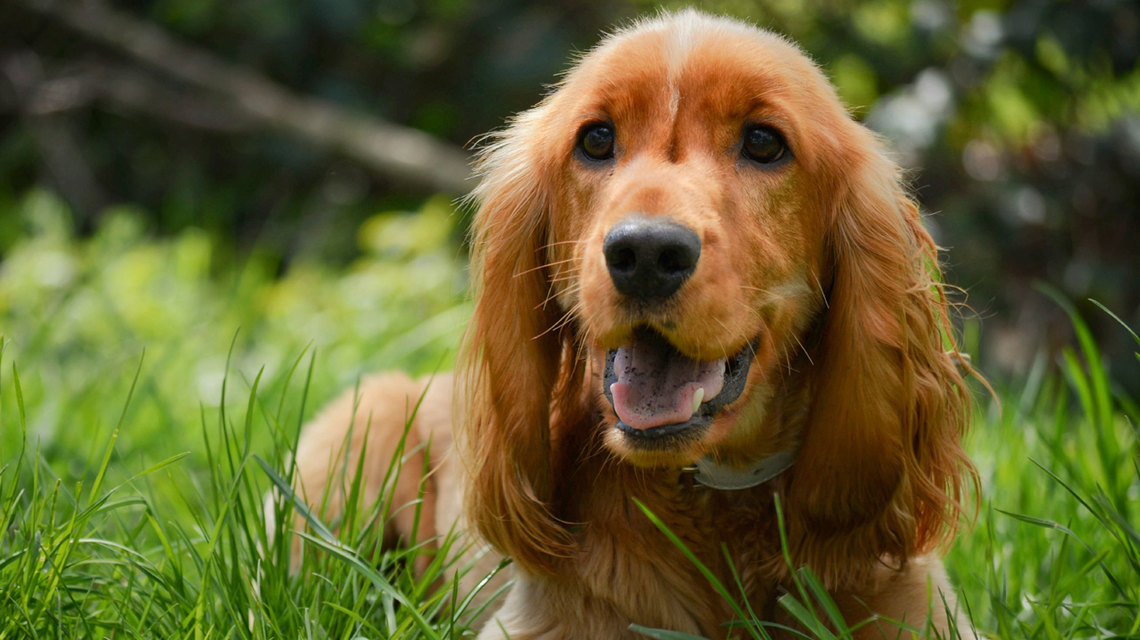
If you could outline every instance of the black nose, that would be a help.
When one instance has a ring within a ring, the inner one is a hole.
[[[641,300],[662,299],[673,295],[694,271],[701,251],[700,238],[692,229],[671,221],[632,216],[622,220],[607,233],[603,245],[603,252],[611,278],[618,291],[625,295]]]

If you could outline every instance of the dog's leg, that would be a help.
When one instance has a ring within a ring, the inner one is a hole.
[[[877,613],[881,620],[864,626],[856,632],[855,637],[864,639],[911,637],[893,622],[900,622],[925,634],[921,637],[960,638],[976,638],[975,633],[959,604],[939,558],[932,554],[911,559],[901,571],[880,567],[871,586],[857,592],[836,594],[835,599],[849,625],[855,625]],[[951,626],[957,630],[958,636],[950,632]]]
[[[415,413],[425,388],[423,384],[398,373],[388,373],[364,379],[358,389],[348,390],[330,404],[304,428],[298,443],[294,486],[299,496],[322,521],[337,529],[354,485],[359,480],[361,501],[357,508],[361,516],[370,514],[377,500],[390,497],[382,544],[431,545],[437,533],[434,483],[431,477],[424,478],[423,472],[430,467],[424,435],[435,425],[422,425],[423,418]],[[422,571],[430,561],[430,554],[417,554],[417,569]],[[293,545],[294,567],[300,558],[301,545],[298,538]],[[440,413],[432,406],[429,420],[440,420]],[[294,524],[300,529],[304,527],[304,521],[299,516]],[[423,503],[417,509],[416,502],[421,497],[421,482]],[[393,463],[400,465],[388,475]],[[385,479],[395,483],[385,486]]]

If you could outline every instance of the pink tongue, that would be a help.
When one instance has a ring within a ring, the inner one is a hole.
[[[617,351],[613,365],[617,380],[611,387],[614,408],[619,418],[629,427],[640,430],[689,421],[694,412],[693,399],[698,389],[704,389],[703,401],[707,401],[721,392],[727,362],[723,359],[710,362],[697,361],[684,356],[659,336],[636,336],[632,344],[620,347]]]

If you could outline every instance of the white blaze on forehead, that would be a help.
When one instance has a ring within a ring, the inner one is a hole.
[[[664,58],[668,76],[668,84],[670,112],[669,117],[671,123],[675,123],[679,109],[681,99],[680,86],[680,79],[695,44],[699,38],[703,27],[707,30],[707,18],[694,12],[685,12],[675,16],[665,35]]]
[[[694,51],[705,41],[732,35],[746,35],[754,37],[757,31],[746,24],[730,18],[706,15],[691,8],[675,13],[666,13],[655,18],[636,23],[628,32],[661,30],[664,36],[663,59],[667,74],[670,123],[675,123],[682,98],[681,89],[681,78]]]
[[[732,18],[708,15],[694,9],[687,9],[677,12],[663,12],[655,16],[640,18],[608,35],[583,59],[583,63],[593,58],[605,56],[626,41],[646,36],[661,36],[660,60],[666,75],[666,86],[661,88],[662,98],[667,101],[670,125],[675,124],[684,96],[681,91],[683,74],[695,52],[704,45],[734,47],[745,41],[765,42],[774,47],[778,55],[782,50],[792,54],[800,52],[797,47],[779,36]]]
[[[670,97],[669,106],[669,120],[671,124],[675,124],[676,122],[680,104],[680,90],[675,82],[670,81],[669,86]]]

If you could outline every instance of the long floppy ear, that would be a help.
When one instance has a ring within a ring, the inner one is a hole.
[[[897,167],[884,157],[870,133],[861,129],[863,156],[845,169],[846,187],[832,218],[828,241],[834,268],[826,313],[809,381],[812,400],[800,454],[787,493],[789,539],[794,560],[809,565],[832,587],[859,575],[881,560],[898,564],[951,538],[961,518],[963,485],[969,479],[976,485],[976,473],[960,446],[971,404],[962,378],[934,243],[922,226],[918,209],[902,187]]]
[[[562,340],[553,328],[558,318],[554,302],[548,302],[549,276],[543,260],[548,240],[547,192],[541,156],[547,145],[535,144],[542,125],[542,106],[520,115],[506,131],[496,135],[486,147],[480,162],[482,180],[472,196],[480,203],[473,225],[472,269],[475,293],[474,315],[467,332],[460,364],[461,398],[456,408],[463,462],[470,474],[465,506],[466,518],[486,540],[530,571],[549,571],[556,556],[566,555],[570,541],[552,513],[553,485],[550,440],[550,397],[558,376]]]

